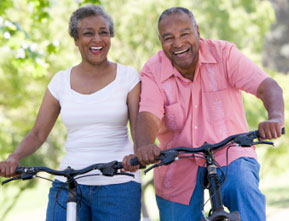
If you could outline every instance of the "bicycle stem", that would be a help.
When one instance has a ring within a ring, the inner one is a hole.
[[[68,189],[67,209],[66,212],[67,217],[67,221],[76,221],[77,219],[77,186],[76,182],[74,178],[74,176],[69,176],[71,177],[67,177]]]
[[[213,212],[221,210],[224,210],[219,182],[219,180],[215,164],[214,163],[214,156],[211,150],[207,150],[209,151],[204,152],[205,160],[206,160],[207,168],[208,176],[207,174],[208,183],[210,184],[208,187],[211,199],[211,204],[212,210]]]

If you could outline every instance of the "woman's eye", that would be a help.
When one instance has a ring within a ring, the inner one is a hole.
[[[107,31],[102,31],[101,30],[100,35],[108,35],[110,33]]]
[[[94,34],[91,32],[85,32],[84,35],[86,36],[90,36]]]

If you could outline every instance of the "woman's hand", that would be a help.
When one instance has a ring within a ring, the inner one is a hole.
[[[10,177],[15,176],[16,167],[20,166],[19,165],[19,160],[18,160],[15,158],[11,156],[6,160],[1,162],[0,163],[0,176],[5,177]]]
[[[124,157],[122,162],[123,166],[122,172],[123,171],[135,172],[139,169],[139,165],[133,166],[130,164],[130,160],[133,158],[137,157],[136,156],[132,154],[131,154],[129,155],[128,155]]]

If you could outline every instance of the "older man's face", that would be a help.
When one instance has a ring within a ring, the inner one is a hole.
[[[197,62],[198,57],[199,45],[199,34],[197,26],[194,25],[192,20],[187,14],[183,13],[176,13],[167,16],[163,18],[159,24],[159,37],[163,50],[166,55],[182,75],[183,72],[187,72],[193,68],[193,71]]]

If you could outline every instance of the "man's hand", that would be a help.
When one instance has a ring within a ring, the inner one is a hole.
[[[154,163],[158,161],[157,158],[158,158],[160,154],[160,149],[154,144],[149,145],[143,146],[137,149],[137,153],[136,154],[138,158],[140,163],[143,165],[148,165]]]
[[[277,138],[281,136],[281,131],[284,126],[284,122],[283,122],[279,120],[275,120],[274,119],[270,120],[264,121],[260,123],[258,129],[262,140],[263,139],[269,139],[269,140]]]
[[[263,102],[264,106],[266,109],[268,113],[268,120],[261,122],[258,129],[261,137],[261,139],[272,139],[277,138],[281,136],[281,131],[284,126],[284,104],[283,93],[282,89],[278,84],[276,81],[271,78],[266,78],[266,79],[262,81],[257,90],[257,97],[259,97]]]
[[[11,157],[10,156],[7,160],[0,162],[0,176],[5,177],[10,177],[15,176],[15,171],[17,166],[19,166],[19,161]]]

